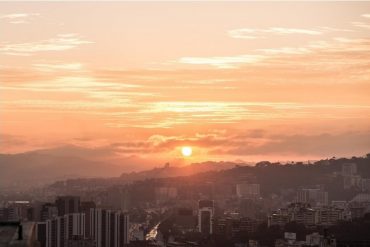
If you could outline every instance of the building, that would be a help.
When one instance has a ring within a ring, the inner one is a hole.
[[[66,247],[96,247],[96,244],[94,240],[90,239],[86,239],[81,237],[75,236],[71,239],[68,239],[66,242]]]
[[[291,216],[289,220],[294,221],[300,224],[303,224],[307,226],[313,226],[317,224],[318,222],[318,218],[317,213],[314,209],[305,207],[303,207],[293,211],[290,215]]]
[[[12,207],[3,207],[5,208],[0,208],[0,221],[18,221],[20,220],[20,216],[18,210],[16,208]]]
[[[353,188],[353,187],[362,189],[363,184],[362,183],[362,179],[360,175],[353,175],[349,176],[343,176],[343,187],[344,189],[348,189]]]
[[[68,214],[64,216],[65,226],[66,231],[65,232],[65,236],[66,240],[70,240],[78,238],[80,238],[84,239],[85,237],[85,230],[86,224],[85,220],[86,218],[85,214],[81,213],[74,213],[72,214]]]
[[[341,220],[351,220],[351,212],[346,208],[340,208],[332,206],[316,207],[312,208],[309,204],[294,203],[285,208],[280,209],[268,216],[268,226],[276,225],[283,226],[289,222],[293,222],[292,221],[303,224],[308,227],[319,225],[328,226],[333,225]]]
[[[236,185],[236,193],[239,198],[256,198],[260,197],[260,185],[258,184],[254,184],[242,183]]]
[[[257,221],[249,218],[238,218],[226,217],[222,217],[220,218],[215,218],[213,225],[214,227],[214,234],[220,236],[222,236],[227,239],[235,239],[247,233],[252,233],[256,230],[258,223]]]
[[[188,229],[191,230],[195,228],[196,224],[196,217],[197,216],[193,215],[193,210],[190,208],[177,208],[175,212],[174,223],[179,227],[184,230]]]
[[[286,213],[285,213],[280,210],[277,211],[268,216],[268,227],[275,225],[281,226],[282,227],[289,222],[290,222],[290,216]]]
[[[296,202],[301,203],[308,203],[312,205],[313,206],[318,205],[316,206],[328,205],[328,192],[326,192],[320,189],[299,189],[297,192],[297,197]]]
[[[36,235],[41,247],[65,247],[68,241],[78,238],[85,239],[85,214],[79,213],[75,213],[71,214],[67,214],[63,216],[59,216],[53,219],[46,220],[45,222],[41,222],[37,223],[36,230]]]
[[[348,207],[348,202],[346,201],[331,201],[331,206],[342,209],[347,209]]]
[[[306,235],[306,246],[313,246],[332,247],[336,247],[336,239],[332,238],[332,237],[320,235],[319,233],[315,232],[308,235]]]
[[[365,179],[366,178],[362,179],[361,184],[361,190],[364,192],[370,192],[370,180],[369,178]]]
[[[29,201],[8,201],[5,206],[4,208],[0,208],[0,220],[3,221],[12,221],[27,220],[28,218],[28,213],[31,206]]]
[[[356,187],[362,189],[363,185],[362,184],[362,180],[361,176],[357,174],[357,165],[354,163],[344,163],[343,165],[342,163],[342,168],[343,184],[343,188],[345,189],[349,189],[353,187]]]
[[[90,235],[92,239],[96,241],[96,247],[121,247],[125,246],[129,244],[129,216],[121,212],[114,211],[110,210],[92,208],[90,211]]]
[[[41,221],[45,221],[51,219],[52,219],[58,216],[58,209],[56,205],[52,203],[46,203],[41,206],[40,215],[40,219]]]
[[[214,202],[211,200],[200,200],[198,203],[198,230],[203,234],[209,235],[213,233],[213,228],[214,208]]]
[[[349,202],[348,206],[351,213],[351,217],[354,218],[359,218],[364,216],[365,214],[370,212],[370,194],[366,193],[359,193],[361,194],[358,194]]]
[[[250,198],[241,198],[239,201],[239,211],[241,216],[244,217],[252,218],[256,218],[256,214],[258,213],[260,206],[259,208],[255,201],[256,200],[254,200]]]
[[[352,176],[357,174],[357,165],[354,163],[345,163],[343,164],[342,165],[342,176]]]
[[[175,199],[177,198],[178,192],[176,187],[156,187],[155,189],[155,193],[156,199],[160,201],[164,201],[168,200]]]
[[[128,211],[130,207],[130,196],[128,188],[124,187],[116,186],[109,189],[108,193],[103,194],[101,200],[103,201],[101,202],[104,207],[105,208],[113,210]]]
[[[318,222],[317,223],[321,225],[328,226],[336,224],[338,221],[343,220],[348,220],[350,219],[350,215],[351,214],[347,215],[345,210],[334,207],[322,207],[324,208],[319,208],[315,211],[317,211]]]
[[[75,213],[79,213],[80,211],[80,197],[76,196],[61,196],[56,199],[55,204],[58,210],[58,216],[63,216],[66,214]]]
[[[90,219],[90,210],[96,208],[96,206],[95,202],[91,201],[83,201],[85,202],[81,202],[80,207],[81,213],[85,214],[85,237],[87,238],[91,238],[90,231],[90,224],[91,226]]]

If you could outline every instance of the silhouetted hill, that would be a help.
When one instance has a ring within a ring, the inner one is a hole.
[[[234,167],[240,163],[228,162],[215,162],[207,161],[209,162],[195,163],[190,165],[178,167],[179,166],[171,166],[167,164],[162,167],[144,171],[138,172],[124,173],[119,177],[123,180],[128,181],[142,180],[150,178],[164,178],[169,177],[188,176],[204,172],[226,170]],[[245,165],[247,164],[242,164]]]
[[[89,160],[71,156],[58,156],[35,152],[26,152],[28,153],[16,154],[0,154],[0,188],[15,187],[19,189],[43,185],[54,181],[64,179],[76,177],[101,177],[114,176],[117,174],[121,173],[122,169],[118,166]]]

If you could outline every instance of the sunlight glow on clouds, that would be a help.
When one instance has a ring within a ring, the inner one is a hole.
[[[41,15],[38,13],[14,13],[12,14],[1,15],[0,17],[0,21],[2,19],[11,24],[22,24],[29,23],[30,19],[33,19],[31,18]]]
[[[213,66],[224,69],[235,68],[237,64],[238,65],[243,64],[254,63],[259,61],[263,59],[265,57],[262,55],[237,55],[239,56],[219,57],[208,57],[210,58],[202,57],[183,57],[179,59],[179,63],[189,64],[200,65],[208,65]]]
[[[13,44],[3,44],[0,48],[0,53],[3,54],[8,55],[29,56],[39,52],[62,51],[69,50],[78,47],[79,45],[95,43],[93,42],[82,39],[79,35],[75,34],[59,34],[56,38],[48,39],[34,42]]]
[[[64,64],[58,63],[52,64],[36,63],[38,64],[33,64],[37,69],[41,71],[52,72],[58,70],[78,70],[82,69],[83,65],[80,63],[62,63]]]
[[[305,29],[292,28],[276,27],[270,27],[272,28],[262,29],[244,28],[231,30],[228,32],[229,36],[233,38],[246,39],[255,39],[264,36],[257,36],[255,35],[272,34],[278,35],[295,34],[314,35],[318,35],[322,34],[322,32],[317,30]]]

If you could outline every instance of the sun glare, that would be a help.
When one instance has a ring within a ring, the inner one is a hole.
[[[187,146],[184,147],[183,146],[181,151],[183,156],[188,157],[192,155],[192,148]]]

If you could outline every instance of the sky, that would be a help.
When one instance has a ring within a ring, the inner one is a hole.
[[[360,155],[370,153],[370,2],[0,2],[0,153],[18,153],[41,149],[52,149],[72,146],[76,152],[101,153],[113,157],[136,157],[147,161],[149,167],[152,162],[199,162],[209,160],[301,160]],[[182,146],[190,146],[193,150],[191,157],[181,157]]]

